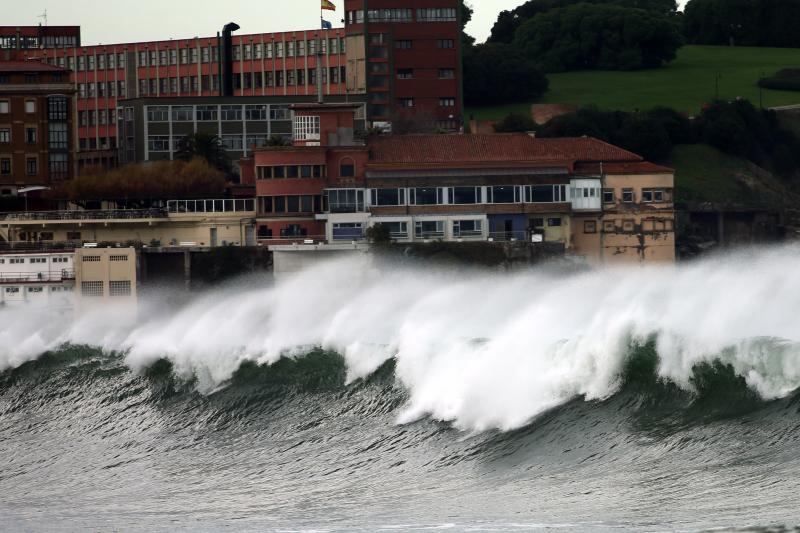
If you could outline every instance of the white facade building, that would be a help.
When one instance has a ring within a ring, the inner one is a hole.
[[[73,251],[65,252],[13,253],[0,254],[0,305],[38,304],[59,307],[72,307],[75,282],[74,255]]]

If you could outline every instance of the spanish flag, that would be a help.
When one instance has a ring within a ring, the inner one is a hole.
[[[336,10],[336,6],[329,0],[321,0],[321,9],[324,10],[330,10],[334,11]]]

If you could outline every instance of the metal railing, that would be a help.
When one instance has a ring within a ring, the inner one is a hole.
[[[34,282],[61,282],[67,280],[75,280],[75,273],[73,269],[64,269],[54,272],[0,272],[0,284]]]
[[[83,210],[25,212],[13,212],[0,214],[0,221],[57,221],[90,220],[133,219],[166,218],[168,212],[164,209],[154,208],[152,209],[110,210]]]
[[[77,248],[81,248],[84,244],[83,241],[40,241],[36,242],[22,241],[4,241],[0,240],[0,251],[37,251],[60,252],[70,252]]]
[[[255,200],[251,198],[247,199],[211,199],[189,200],[168,200],[166,209],[169,214],[213,213],[228,213],[251,212],[255,211]]]

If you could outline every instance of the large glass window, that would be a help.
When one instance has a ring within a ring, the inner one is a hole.
[[[449,192],[449,200],[451,204],[460,205],[481,203],[481,191],[480,187],[452,187]]]
[[[221,119],[223,121],[242,121],[242,110],[241,106],[235,105],[224,105],[220,107]]]
[[[332,189],[327,191],[328,195],[328,204],[330,213],[343,213],[364,212],[364,191],[359,189]]]
[[[417,221],[415,224],[415,237],[420,238],[440,238],[444,236],[444,221]]]
[[[508,204],[517,202],[519,198],[518,188],[515,186],[495,186],[493,187],[489,187],[489,202],[496,204]]]
[[[399,189],[396,188],[392,189],[373,189],[370,191],[371,195],[371,205],[378,206],[398,206],[405,205],[405,189]]]
[[[442,192],[442,188],[416,188],[411,190],[411,205],[438,205],[443,203]]]
[[[453,223],[453,237],[467,237],[482,236],[483,225],[481,220],[455,220]]]

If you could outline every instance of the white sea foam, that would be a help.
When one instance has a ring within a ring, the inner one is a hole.
[[[274,287],[253,285],[201,295],[175,312],[143,304],[138,322],[128,325],[114,312],[93,312],[77,320],[43,317],[41,309],[9,308],[0,311],[0,369],[16,366],[66,342],[92,345],[125,352],[129,365],[137,371],[166,356],[179,374],[196,376],[200,390],[208,393],[226,382],[244,359],[268,365],[284,355],[301,355],[312,345],[341,352],[346,359],[350,380],[367,376],[392,356],[397,358],[397,377],[409,391],[409,401],[398,420],[405,423],[428,415],[468,430],[516,428],[543,411],[581,394],[591,400],[615,393],[631,339],[642,341],[657,333],[661,375],[688,388],[693,364],[718,357],[729,364],[766,398],[782,397],[800,386],[800,277],[793,273],[800,260],[800,247],[745,252],[679,267],[615,268],[574,275],[532,271],[513,275],[471,274],[400,269],[366,269],[362,259],[338,260],[304,272]]]

